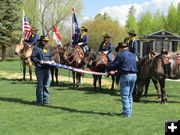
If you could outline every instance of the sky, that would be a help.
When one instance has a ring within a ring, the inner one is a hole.
[[[125,25],[125,21],[126,22],[129,9],[133,4],[136,10],[136,17],[138,20],[139,15],[142,13],[147,11],[148,10],[154,13],[158,10],[166,15],[168,13],[168,9],[170,6],[172,2],[176,9],[179,1],[180,3],[180,0],[82,0],[82,1],[84,5],[82,12],[83,20],[91,19],[95,17],[98,13],[104,14],[104,12],[106,12],[114,19],[118,19],[121,25]]]

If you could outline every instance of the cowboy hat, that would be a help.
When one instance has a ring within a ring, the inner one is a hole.
[[[122,42],[119,42],[117,47],[115,49],[116,52],[119,52],[119,48],[123,48],[127,47],[127,44]]]
[[[33,31],[37,31],[39,30],[35,27],[34,27],[30,30]]]
[[[136,36],[135,31],[134,30],[130,30],[128,33],[129,35],[133,35]]]
[[[110,38],[110,35],[108,34],[106,34],[102,37],[106,38]]]
[[[87,32],[89,30],[87,28],[83,27],[81,27],[80,30],[83,31]]]
[[[49,40],[50,39],[45,36],[41,36],[39,40],[36,41],[44,41],[48,42]]]

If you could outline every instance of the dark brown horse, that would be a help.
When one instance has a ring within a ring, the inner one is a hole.
[[[93,71],[100,72],[105,72],[105,70],[108,65],[107,62],[108,64],[107,58],[106,56],[102,56],[102,54],[92,49],[89,49],[85,54],[85,60],[84,60],[88,68]],[[93,75],[93,80],[94,90],[98,89],[97,88],[96,84],[98,80],[99,82],[99,90],[101,90],[101,83],[102,75]],[[112,84],[111,89],[114,89],[114,85],[115,77],[113,74],[112,79]],[[117,78],[116,77],[116,81],[117,85],[119,83],[119,79]]]
[[[17,41],[15,49],[15,54],[19,56],[20,57],[22,61],[23,71],[23,80],[25,80],[26,70],[26,65],[30,66],[29,67],[30,80],[32,80],[32,62],[30,58],[31,54],[32,54],[33,46],[29,46],[24,40],[24,38],[21,38]]]
[[[66,65],[79,68],[83,68],[84,61],[83,60],[83,56],[80,55],[85,55],[82,52],[81,48],[79,47],[73,48],[72,45],[68,44],[64,46],[63,49],[64,51],[62,52],[63,56],[63,60],[65,64]],[[84,75],[81,73],[72,71],[73,77],[73,87],[77,86],[76,87],[78,88],[81,83],[81,77]]]
[[[137,65],[137,67],[139,72],[138,75],[140,73],[142,68],[146,63],[148,60],[156,56],[157,54],[151,52],[151,53],[147,55],[141,59],[136,63]],[[151,79],[153,83],[158,95],[158,98],[160,98],[160,93],[158,85],[158,81],[153,79],[154,78],[150,78],[146,80],[148,81],[145,83],[145,90],[144,97],[148,97],[147,96],[149,85]],[[135,90],[133,94],[138,95],[134,93],[136,92]],[[141,96],[141,93],[139,93],[139,96]]]
[[[140,71],[139,71],[137,80],[138,90],[139,93],[142,93],[143,88],[144,84],[148,81],[149,78],[151,78],[158,81],[160,85],[161,89],[161,103],[167,103],[167,98],[165,88],[165,82],[166,76],[165,64],[163,58],[167,56],[167,55],[161,53],[161,54],[158,55],[148,60],[143,66]],[[176,64],[171,63],[171,70],[173,69],[173,71],[170,72],[175,74],[171,75],[170,74],[171,79],[176,79],[180,78],[180,74],[179,65],[180,63],[175,65]],[[169,62],[174,61],[176,62],[174,63],[178,63],[179,59],[176,54],[173,53],[168,56]],[[174,70],[173,68],[172,67],[175,66]]]

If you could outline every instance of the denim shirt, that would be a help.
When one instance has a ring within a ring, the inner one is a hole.
[[[134,55],[126,49],[124,50],[117,55],[114,61],[110,65],[107,69],[107,72],[115,70],[117,70],[119,75],[130,72],[137,73],[138,71],[136,65],[136,59]]]
[[[36,32],[34,35],[34,37],[32,37],[32,33],[27,41],[26,39],[25,42],[27,42],[34,46],[35,46],[35,43],[36,45],[38,38],[39,40],[39,36]]]
[[[40,61],[51,61],[51,57],[50,50],[51,49],[47,48],[47,53],[43,53],[43,48],[36,46],[35,46],[32,53],[31,58],[32,62],[34,63],[36,67],[45,68],[50,68],[50,66],[46,64],[40,64]]]

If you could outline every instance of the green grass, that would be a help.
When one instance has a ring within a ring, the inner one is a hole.
[[[178,120],[180,112],[180,87],[179,82],[174,82],[166,81],[166,89],[168,100],[168,105],[161,105],[153,86],[151,82],[150,86],[149,93],[147,98],[142,98],[140,103],[133,103],[133,114],[131,118],[126,118],[116,115],[122,111],[121,99],[117,88],[116,90],[112,91],[108,90],[104,85],[102,93],[92,93],[92,86],[87,84],[81,85],[79,89],[74,89],[70,87],[69,82],[59,82],[59,85],[54,87],[50,87],[50,105],[42,106],[37,106],[33,101],[35,101],[35,94],[36,82],[23,81],[23,82],[17,79],[7,79],[1,75],[0,78],[0,135],[164,135],[165,120]],[[0,71],[4,71],[14,73],[19,72],[19,65],[20,61],[14,60],[16,61],[10,60],[4,63],[0,62]]]

